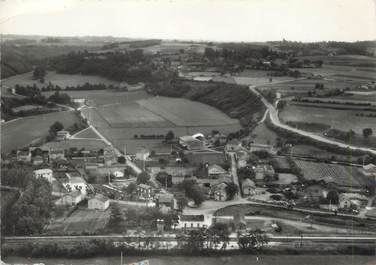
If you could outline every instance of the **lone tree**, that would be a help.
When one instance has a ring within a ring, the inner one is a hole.
[[[150,179],[150,178],[149,174],[144,171],[140,173],[137,178],[137,183],[140,184],[147,184]]]
[[[35,80],[39,80],[42,83],[44,83],[46,72],[45,68],[42,66],[39,66],[35,67],[35,68],[33,72],[33,77]]]
[[[55,136],[56,136],[57,132],[63,130],[64,128],[63,124],[61,122],[57,121],[51,125],[49,129],[49,133]]]
[[[339,199],[338,192],[334,190],[330,190],[332,191],[329,191],[326,198],[327,198],[327,199],[330,203],[331,204],[337,204],[339,203]]]
[[[172,132],[174,131],[169,130],[171,131],[168,131],[165,137],[166,142],[167,141],[170,141],[174,139],[175,137],[174,133]]]
[[[123,164],[127,163],[126,162],[126,160],[124,156],[120,156],[119,158],[118,156],[118,163]]]
[[[367,138],[373,134],[373,130],[370,128],[364,128],[362,132],[363,132],[364,139],[365,138]]]

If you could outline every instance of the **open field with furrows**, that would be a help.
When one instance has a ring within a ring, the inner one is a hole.
[[[134,138],[135,135],[156,135],[165,134],[171,129],[176,136],[198,133],[196,132],[208,133],[215,129],[225,133],[233,132],[241,128],[239,123],[236,119],[232,119],[213,107],[186,99],[158,97],[151,98],[144,91],[132,93],[119,92],[125,101],[118,103],[119,97],[109,95],[117,95],[116,92],[104,91],[102,95],[94,91],[86,91],[87,97],[92,99],[92,105],[97,107],[91,108],[87,108],[82,110],[91,123],[107,138],[117,147],[122,151],[126,145],[127,152],[134,153],[143,147],[162,152],[171,152],[171,146],[165,144],[159,139],[147,139],[139,140]],[[71,94],[77,91],[70,91],[67,93]],[[85,97],[82,93],[80,96]]]
[[[166,120],[158,113],[150,111],[143,106],[135,102],[125,104],[121,104],[109,105],[101,107],[97,109],[99,114],[108,122],[111,127],[118,128],[129,127],[127,128],[138,127],[150,128],[159,127],[169,127],[174,126]]]
[[[60,142],[54,141],[45,143],[42,147],[44,148],[55,149],[62,149],[77,148],[79,149],[83,148],[86,150],[93,150],[98,151],[96,150],[102,149],[107,146],[105,142],[100,139],[70,139],[63,141],[58,141]]]
[[[230,119],[227,115],[208,105],[201,103],[179,98],[156,97],[138,101],[140,105],[154,113],[168,120],[177,126],[207,126],[230,125],[239,125],[239,121],[235,119]]]
[[[16,75],[2,80],[2,91],[8,87],[13,87],[17,84],[23,86],[31,86],[35,85],[40,88],[48,86],[50,82],[54,85],[58,85],[62,88],[66,88],[67,86],[74,87],[79,85],[83,85],[86,83],[95,84],[116,85],[120,84],[118,82],[97,76],[81,75],[73,75],[61,74],[51,71],[47,71],[45,78],[45,82],[41,83],[37,80],[33,80],[33,73],[29,72],[24,74]]]
[[[45,232],[49,234],[58,233],[56,234],[64,233],[65,235],[78,233],[80,234],[85,232],[89,233],[93,233],[104,229],[110,218],[110,209],[104,210],[106,211],[83,209],[76,209],[69,217],[60,219],[54,220],[48,225]]]
[[[270,77],[272,80],[272,82],[276,82],[289,80],[293,80],[293,78],[291,77],[286,76],[276,77],[272,77],[267,75],[268,71],[256,70],[244,70],[244,71],[235,76],[233,76],[233,78],[236,84],[245,85],[256,85],[265,84],[270,82]]]
[[[318,60],[323,60],[326,65],[350,66],[363,69],[374,69],[376,66],[376,59],[375,57],[359,55],[342,55],[330,56],[326,56],[322,55],[324,56],[301,56],[297,58],[301,59]]]
[[[295,156],[314,157],[312,158],[325,159],[330,160],[333,156],[338,159],[342,161],[346,161],[356,163],[356,161],[358,157],[354,156],[342,155],[334,153],[332,153],[328,151],[320,149],[314,146],[304,145],[294,145],[292,148],[292,154]]]
[[[318,181],[323,180],[328,183],[329,182],[334,182],[340,186],[353,187],[364,187],[370,184],[369,180],[362,172],[360,168],[340,165],[332,164],[321,163],[309,162],[311,161],[295,160],[297,165],[302,171],[306,180],[313,180]]]
[[[324,79],[306,79],[296,80],[289,82],[282,83],[276,84],[271,83],[269,84],[260,86],[259,89],[274,90],[284,95],[290,96],[291,95],[303,96],[307,96],[307,92],[315,90],[315,84],[323,84],[325,89],[316,89],[316,92],[320,94],[325,93],[337,89],[344,89],[348,88],[353,89],[362,84],[367,83],[368,80],[357,79],[355,80],[347,80],[343,78],[335,77],[328,77]]]
[[[218,130],[224,133],[233,132],[240,129],[240,125],[236,124],[212,126],[200,126],[196,127],[184,126],[179,127],[172,124],[166,127],[117,127],[111,127],[109,123],[99,114],[97,109],[94,108],[84,109],[83,111],[93,125],[108,139],[119,149],[123,151],[125,144],[128,153],[135,153],[144,147],[159,152],[171,152],[171,145],[162,143],[162,139],[144,139],[140,140],[133,137],[136,135],[140,136],[141,134],[146,135],[154,134],[156,135],[165,134],[169,131],[172,130],[176,136],[179,136],[193,134],[198,132],[207,133],[211,132],[213,130]]]
[[[304,68],[290,69],[293,70],[297,70],[303,73],[319,75],[326,76],[326,77],[333,76],[338,76],[342,78],[351,79],[362,79],[370,81],[371,80],[376,80],[375,72],[371,70],[375,69],[373,68],[368,68],[349,66],[335,65],[331,65],[325,64],[320,68]]]
[[[47,136],[49,128],[54,122],[58,121],[62,123],[66,128],[73,125],[75,122],[79,122],[78,116],[72,111],[65,111],[63,112],[56,112],[34,116],[31,116],[14,120],[6,123],[1,123],[1,152],[7,153],[15,149],[20,148],[34,141],[38,141],[38,140]]]
[[[345,131],[354,130],[356,133],[361,135],[364,128],[371,128],[376,132],[376,123],[374,117],[360,117],[355,114],[374,114],[374,112],[355,110],[343,110],[327,109],[318,107],[304,106],[300,106],[288,104],[280,114],[280,118],[285,122],[291,121],[294,122],[300,122],[317,123],[326,124],[334,128]]]

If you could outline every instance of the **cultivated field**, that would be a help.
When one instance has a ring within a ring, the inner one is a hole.
[[[1,124],[1,152],[7,153],[15,149],[20,148],[34,141],[38,141],[42,138],[47,136],[49,128],[55,121],[59,121],[66,127],[68,127],[79,121],[78,117],[74,112],[70,111],[66,111],[62,112],[56,112],[34,116],[25,117]]]
[[[357,110],[342,110],[328,109],[317,107],[300,106],[289,104],[284,109],[280,114],[280,118],[285,122],[291,121],[294,122],[300,122],[317,123],[326,124],[334,128],[339,129],[345,131],[354,130],[358,134],[362,134],[363,128],[372,128],[375,133],[376,129],[376,119],[373,117],[360,117],[355,115],[362,113],[367,114],[374,114],[374,112],[370,112]]]
[[[229,118],[227,115],[208,105],[197,102],[192,101],[185,99],[177,98],[156,97],[138,101],[140,105],[154,113],[165,118],[170,121],[177,126],[207,126],[230,125],[239,124],[238,120]]]
[[[85,209],[77,209],[69,217],[62,219],[55,220],[50,224],[49,224],[47,228],[47,232],[51,233],[55,232],[59,233],[60,232],[66,234],[82,233],[85,232],[89,233],[93,233],[105,228],[105,227],[109,220],[110,216],[110,208],[105,211],[101,211]]]
[[[98,109],[98,113],[109,123],[111,127],[119,128],[126,127],[142,127],[146,128],[161,127],[168,127],[172,126],[161,116],[150,111],[141,105],[135,102],[127,104],[119,104],[104,106]]]
[[[83,148],[86,150],[93,150],[98,151],[96,150],[102,149],[106,146],[105,142],[99,139],[71,139],[63,141],[57,142],[54,141],[45,143],[42,147],[44,148],[57,149],[66,149],[73,148],[75,147],[79,149]]]
[[[328,183],[329,182],[334,182],[341,186],[353,187],[357,187],[364,186],[369,184],[366,177],[363,174],[359,168],[339,165],[332,164],[318,163],[307,161],[300,160],[296,160],[297,166],[302,170],[305,179],[318,181],[323,180]]]
[[[272,83],[265,85],[260,86],[260,89],[275,90],[280,93],[287,96],[293,95],[302,96],[307,96],[308,91],[314,90],[316,83],[323,84],[325,89],[323,90],[317,90],[317,93],[325,93],[326,91],[330,91],[336,89],[344,89],[348,88],[353,89],[362,84],[369,82],[369,80],[356,79],[348,79],[337,77],[328,77],[324,79],[306,79],[296,80],[289,82],[274,84]]]
[[[10,77],[2,80],[2,85],[9,87],[13,87],[17,84],[23,86],[31,86],[35,85],[40,88],[48,86],[50,82],[54,85],[57,85],[63,88],[69,86],[73,86],[84,85],[85,83],[96,84],[114,85],[118,85],[118,82],[97,76],[81,75],[75,75],[59,74],[55,72],[49,71],[46,74],[44,83],[40,83],[38,80],[34,80],[31,72]],[[3,93],[3,87],[2,90]]]
[[[91,97],[96,108],[89,108],[82,110],[93,125],[121,151],[126,144],[127,152],[134,153],[144,147],[160,152],[171,152],[171,146],[163,143],[160,139],[147,139],[139,140],[134,138],[135,135],[165,134],[171,130],[178,136],[197,133],[197,132],[208,133],[214,130],[218,130],[224,133],[233,132],[240,129],[240,125],[238,121],[230,118],[215,108],[196,102],[191,101],[184,99],[157,97],[152,98],[144,92],[140,92],[128,93],[128,98],[123,92],[124,101],[120,104],[116,104],[119,97],[114,96],[110,97],[114,92],[107,91],[102,95],[96,93],[92,96],[92,91],[87,91],[88,97]],[[114,120],[112,115],[117,115],[118,119]],[[141,115],[144,119],[141,123],[139,119]],[[96,104],[97,100],[103,104]],[[113,103],[109,103],[111,99]],[[106,100],[106,104],[102,103]]]

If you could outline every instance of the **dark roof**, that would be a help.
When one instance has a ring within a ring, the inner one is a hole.
[[[204,215],[181,215],[180,217],[180,221],[204,221]]]

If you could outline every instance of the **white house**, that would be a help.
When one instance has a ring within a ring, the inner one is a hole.
[[[255,193],[256,186],[254,182],[250,179],[248,178],[244,180],[243,179],[242,186],[243,195],[246,196],[254,195]]]
[[[33,172],[35,177],[38,178],[43,178],[47,180],[48,180],[51,184],[54,179],[53,176],[53,171],[51,169],[45,168],[47,169],[42,169],[34,170]]]
[[[109,198],[101,194],[96,194],[94,197],[88,200],[88,207],[89,209],[106,210],[109,206]]]
[[[74,206],[81,202],[84,198],[84,196],[80,191],[76,190],[65,195],[55,202],[56,206],[57,205]]]
[[[212,221],[211,219],[202,214],[199,215],[181,215],[180,214],[178,223],[177,228],[184,229],[196,229],[208,227],[211,225]]]
[[[136,153],[136,159],[144,161],[147,160],[150,155],[150,151],[146,149],[144,149],[140,150],[140,151]]]

